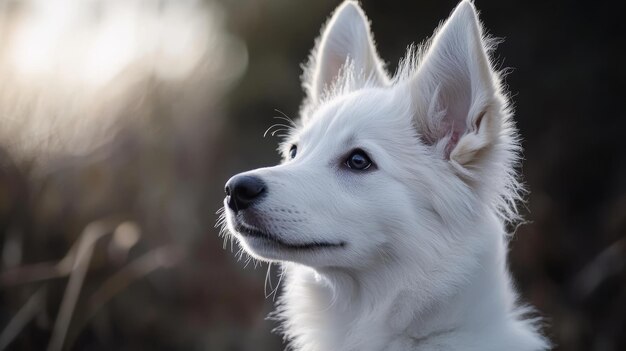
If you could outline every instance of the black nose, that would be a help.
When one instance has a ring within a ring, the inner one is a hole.
[[[263,181],[257,177],[244,175],[235,175],[225,184],[225,190],[227,197],[228,206],[234,211],[242,210],[250,206],[254,201],[258,200],[265,191],[265,185]]]

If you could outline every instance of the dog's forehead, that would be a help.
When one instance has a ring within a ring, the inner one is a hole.
[[[385,89],[368,89],[340,96],[333,99],[321,105],[313,114],[300,133],[300,138],[303,143],[309,140],[332,140],[338,142],[344,142],[348,139],[373,137],[378,134],[384,133],[390,126],[390,118],[394,119],[405,112],[395,102],[395,98],[391,92]]]

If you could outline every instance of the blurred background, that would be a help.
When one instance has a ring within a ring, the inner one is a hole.
[[[0,350],[283,350],[281,339],[269,331],[276,325],[263,319],[272,308],[277,276],[264,265],[236,260],[237,247],[224,246],[214,226],[228,176],[241,171],[277,163],[276,138],[262,136],[279,111],[295,118],[303,95],[300,86],[301,63],[305,61],[322,24],[340,1],[238,0],[0,0]],[[510,251],[511,267],[524,300],[533,304],[546,317],[545,330],[560,350],[626,351],[626,152],[623,135],[626,125],[622,98],[626,78],[624,2],[523,1],[475,0],[488,32],[505,40],[495,51],[498,66],[511,71],[505,80],[512,95],[525,150],[522,174],[531,192],[524,212],[528,222],[519,226]],[[393,71],[409,43],[425,41],[456,4],[456,0],[384,1],[361,0],[370,18],[381,55]]]

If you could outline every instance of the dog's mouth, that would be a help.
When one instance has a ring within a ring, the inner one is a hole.
[[[242,223],[237,223],[234,229],[243,236],[263,240],[271,243],[285,249],[294,250],[310,250],[330,248],[339,248],[345,246],[345,242],[332,242],[316,241],[304,243],[297,243],[287,242],[269,233]]]

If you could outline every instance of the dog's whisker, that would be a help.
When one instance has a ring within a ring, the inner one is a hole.
[[[273,296],[272,300],[275,301],[276,296],[283,278],[286,272],[286,268],[282,269],[279,275],[279,279],[277,284],[273,291]]]
[[[274,119],[278,119],[286,122],[290,124],[289,128],[293,129],[297,128],[297,127],[294,122],[290,119],[288,119],[282,116],[273,116],[272,118]]]
[[[276,136],[274,135],[278,132],[288,130],[284,128],[280,128],[275,130],[271,133],[271,136]]]
[[[281,128],[282,130],[286,130],[288,131],[294,129],[291,126],[280,123],[274,123],[276,124],[272,124],[270,127],[269,126],[265,132],[264,131],[263,137],[266,137],[269,132],[274,128]]]
[[[283,116],[277,116],[273,118],[279,118],[285,120],[291,124],[294,128],[297,127],[296,123],[294,122],[292,118],[291,118],[283,112],[277,109],[274,110],[282,115]]]
[[[267,298],[269,296],[267,292],[268,291],[267,287],[270,286],[270,290],[272,287],[272,286],[270,274],[272,263],[268,261],[268,265],[265,277],[264,286],[264,290],[265,298]]]

